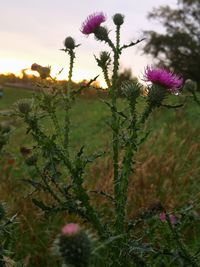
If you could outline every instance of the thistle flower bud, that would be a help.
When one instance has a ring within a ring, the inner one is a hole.
[[[105,51],[101,51],[103,52],[100,52],[100,56],[98,59],[95,55],[95,58],[97,62],[98,66],[99,66],[104,69],[105,68],[109,66],[111,61],[110,55],[111,54]]]
[[[155,84],[151,86],[148,90],[148,100],[147,100],[150,105],[155,107],[159,107],[160,106],[167,95],[167,93],[166,88],[162,87],[163,86],[155,85]]]
[[[184,89],[190,92],[195,92],[197,89],[197,83],[191,80],[192,79],[187,79],[185,82]]]
[[[24,114],[27,114],[31,111],[32,107],[31,109],[31,104],[29,99],[21,99],[23,100],[19,100],[17,103],[17,106],[19,111]]]
[[[25,162],[28,166],[32,166],[36,165],[37,160],[37,156],[35,155],[31,155],[30,157],[26,158]]]
[[[101,62],[105,64],[109,61],[110,61],[110,53],[109,53],[106,51],[102,51],[100,54],[100,58]]]
[[[128,99],[133,100],[140,96],[140,91],[141,85],[137,83],[131,82],[123,82],[122,87],[121,85],[121,90],[124,95],[125,95]]]
[[[75,40],[71,37],[70,36],[66,38],[64,42],[64,44],[67,50],[68,49],[74,49],[75,47]]]
[[[121,13],[116,13],[113,17],[113,21],[116,26],[119,26],[123,24],[124,22],[124,15],[120,14]]]
[[[66,265],[68,265],[76,267],[86,267],[89,265],[89,261],[91,252],[91,243],[90,239],[86,233],[82,230],[81,229],[79,225],[74,223],[72,223],[65,225],[62,229],[61,234],[59,238],[58,244],[60,253]]]
[[[96,28],[94,32],[94,34],[97,40],[102,41],[106,41],[108,38],[108,32],[107,28],[100,26]]]

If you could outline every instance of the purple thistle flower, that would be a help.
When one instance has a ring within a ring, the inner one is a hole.
[[[101,23],[105,22],[106,20],[106,16],[102,13],[104,12],[100,12],[98,13],[94,13],[88,16],[86,20],[83,23],[81,28],[81,32],[86,35],[88,35],[92,33],[94,33],[95,29],[101,25]]]
[[[145,70],[144,79],[144,81],[149,82],[156,85],[160,85],[164,87],[173,93],[178,93],[181,88],[183,84],[183,78],[166,69],[162,68],[161,69],[157,68],[152,68],[154,67],[147,66]]]

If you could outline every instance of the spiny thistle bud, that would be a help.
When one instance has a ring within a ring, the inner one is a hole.
[[[30,157],[26,158],[25,162],[28,166],[32,166],[36,165],[37,161],[37,156],[35,155],[31,155]]]
[[[191,80],[192,79],[187,79],[185,82],[184,89],[190,92],[195,92],[197,89],[197,83]]]
[[[72,223],[65,225],[62,229],[61,234],[58,241],[59,251],[66,265],[69,265],[75,267],[85,267],[89,266],[89,263],[91,251],[91,241],[88,235],[81,229],[79,225],[74,223]]]
[[[116,26],[119,26],[123,24],[124,22],[124,15],[120,14],[121,13],[116,13],[113,17],[113,21]]]
[[[122,92],[128,99],[133,100],[140,96],[141,85],[139,83],[133,82],[123,82],[122,87],[121,85],[121,90]]]
[[[100,54],[100,59],[102,63],[107,64],[105,63],[110,62],[110,53],[106,52],[107,51],[102,51]]]
[[[74,49],[75,47],[75,40],[71,37],[70,36],[66,38],[64,42],[64,44],[67,50],[68,49]]]
[[[100,56],[98,59],[95,55],[95,58],[97,62],[98,66],[102,67],[100,68],[104,68],[106,67],[110,64],[111,60],[110,57],[110,53],[106,52],[107,51],[102,51],[101,53],[100,51]]]
[[[96,28],[94,32],[96,39],[100,41],[106,41],[108,38],[108,32],[107,28],[100,26]]]
[[[17,106],[19,111],[24,114],[28,114],[32,109],[30,100],[28,99],[22,99],[17,102]]]
[[[156,107],[160,107],[160,106],[167,95],[167,93],[166,88],[162,87],[163,86],[155,85],[155,84],[150,87],[149,86],[148,93],[148,100],[147,100],[150,105]]]

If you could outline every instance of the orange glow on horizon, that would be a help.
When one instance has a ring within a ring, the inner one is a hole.
[[[38,76],[36,71],[31,71],[31,66],[33,62],[28,61],[24,60],[13,59],[9,59],[5,58],[7,59],[0,59],[0,74],[8,74],[12,73],[19,77],[23,76],[22,75],[22,70],[26,69],[25,70],[28,75],[33,75]],[[94,78],[88,70],[78,69],[80,70],[75,69],[73,72],[73,76],[72,78],[74,82],[80,82],[83,80],[89,80]],[[57,66],[51,66],[51,76],[56,78],[58,80],[67,80],[68,78],[68,70],[69,69],[65,68],[61,71],[61,67]],[[99,82],[102,87],[105,87],[105,83],[102,79],[98,79]]]

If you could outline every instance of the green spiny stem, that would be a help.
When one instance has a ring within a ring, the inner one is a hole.
[[[108,74],[108,69],[106,65],[103,69],[102,67],[102,69],[103,72],[104,78],[108,87],[109,89],[111,86],[110,80]]]
[[[33,117],[28,114],[26,114],[24,118],[25,123],[28,125],[32,133],[34,139],[38,142],[39,142],[43,139],[45,140],[47,137],[41,130],[38,124],[38,120],[36,116],[34,115]]]
[[[32,132],[33,137],[39,144],[41,141],[42,140],[48,140],[48,142],[50,142],[49,138],[43,133],[39,127],[37,119],[34,115],[34,117],[32,117],[28,114],[27,114],[24,119],[25,123],[28,125]],[[55,143],[53,143],[54,146],[56,151],[58,152],[58,155],[63,161],[67,167],[71,174],[73,174],[74,171],[71,164],[70,160],[63,154],[61,150],[58,149]]]
[[[59,204],[62,203],[59,197],[56,195],[47,181],[46,177],[44,176],[42,172],[41,172],[37,166],[35,167],[37,172],[40,176],[45,185],[47,190],[49,193]]]
[[[112,123],[113,135],[112,139],[113,147],[113,158],[114,176],[113,180],[114,186],[115,208],[116,220],[115,225],[117,234],[120,230],[121,226],[121,215],[119,211],[120,210],[121,210],[120,191],[120,187],[119,166],[119,121],[118,116],[116,111],[117,109],[117,85],[118,77],[119,61],[120,53],[119,49],[120,43],[120,28],[118,25],[116,28],[116,47],[112,47],[112,43],[113,42],[109,43],[109,44],[112,48],[114,56],[113,64],[114,64],[113,68],[112,83],[111,89],[112,107],[113,105],[112,114]]]
[[[62,132],[59,124],[58,119],[56,115],[54,110],[50,110],[49,114],[54,125],[56,133],[59,138],[59,139],[62,144],[61,140],[62,142]]]
[[[115,46],[109,37],[107,37],[105,41],[110,47],[113,51],[115,54],[116,48]]]
[[[43,93],[44,97],[47,110],[52,121],[54,125],[55,131],[57,135],[58,136],[61,143],[62,143],[62,132],[59,124],[58,119],[56,115],[56,110],[55,106],[53,106],[54,104],[51,98],[49,98],[49,97],[44,91]]]
[[[118,53],[119,55],[120,53],[120,27],[118,24],[116,27],[116,49]]]
[[[121,52],[122,50],[136,45],[146,39],[144,38],[141,39],[139,39],[135,42],[131,42],[131,43],[127,45],[123,45],[120,49]]]
[[[69,136],[70,120],[69,114],[70,108],[70,104],[68,99],[66,97],[65,102],[65,117],[64,122],[65,120],[64,132],[65,130],[64,137],[64,149],[65,147],[67,157],[69,157]]]
[[[70,119],[69,112],[71,108],[71,89],[72,77],[74,61],[75,57],[75,53],[74,53],[73,49],[67,50],[70,57],[70,62],[68,76],[67,92],[67,96],[64,96],[65,104],[65,124],[64,131],[65,129],[64,140],[64,147],[66,151],[67,156],[69,157],[69,139],[70,123]]]
[[[99,235],[102,239],[105,239],[106,235],[105,229],[104,228],[100,221],[99,216],[92,206],[90,205],[89,201],[89,197],[86,191],[83,187],[82,184],[83,180],[81,174],[76,174],[74,178],[73,179],[73,185],[72,187],[77,199],[81,202],[85,209],[85,216],[88,221],[93,224]]]
[[[130,113],[131,117],[130,130],[130,135],[126,145],[126,149],[125,154],[123,159],[122,170],[120,178],[120,194],[118,210],[118,215],[119,215],[117,219],[116,225],[118,225],[118,229],[119,233],[124,231],[125,221],[126,208],[128,189],[129,181],[129,177],[132,171],[132,161],[136,148],[137,133],[136,124],[136,116],[135,111],[136,99],[134,99],[130,104]]]
[[[69,53],[70,59],[70,63],[68,76],[68,80],[71,84],[72,78],[73,68],[75,56],[75,54],[73,50],[74,49],[70,49],[68,53]]]
[[[140,124],[144,124],[145,122],[148,118],[150,114],[153,110],[155,107],[150,104],[148,104],[145,109],[143,113],[139,122],[139,126]]]
[[[181,241],[179,237],[175,227],[172,224],[170,220],[170,218],[168,214],[167,213],[166,217],[168,225],[173,235],[174,239],[177,244],[177,245],[184,257],[191,265],[191,266],[195,267],[199,267],[199,266],[196,262],[196,261],[192,255],[190,255],[190,254],[187,250],[184,245]]]

